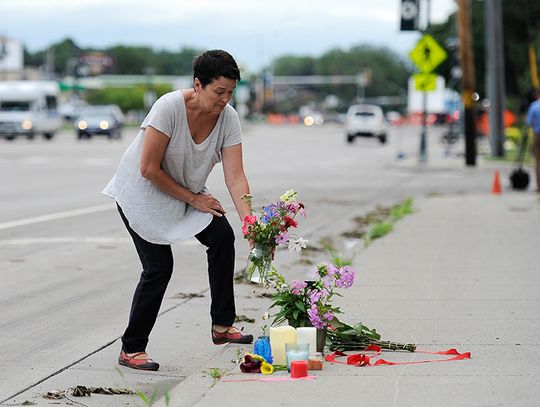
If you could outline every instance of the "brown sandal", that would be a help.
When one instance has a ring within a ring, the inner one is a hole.
[[[231,326],[223,332],[219,332],[212,328],[212,340],[214,344],[219,345],[227,343],[231,343],[250,344],[253,342],[253,336],[249,334],[243,334],[243,328],[239,330],[237,327]],[[237,332],[230,332],[234,329]]]
[[[159,363],[155,362],[144,352],[137,352],[128,357],[127,352],[121,351],[118,361],[119,364],[125,366],[135,369],[153,371],[157,371],[159,368]],[[146,355],[146,358],[136,359],[136,357],[142,355]]]

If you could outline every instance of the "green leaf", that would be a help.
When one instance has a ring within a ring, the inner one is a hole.
[[[295,304],[298,309],[303,312],[306,312],[305,304],[301,301],[296,301]]]

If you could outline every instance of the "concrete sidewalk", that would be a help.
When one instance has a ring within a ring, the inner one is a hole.
[[[202,372],[214,366],[228,372],[227,379],[241,379],[253,376],[241,374],[234,362],[240,354],[253,348],[228,345],[219,348],[211,345],[207,321],[198,320],[197,315],[206,315],[207,298],[185,299],[189,306],[176,305],[166,310],[158,320],[149,353],[163,364],[158,372],[139,372],[115,366],[119,343],[105,347],[9,401],[8,405],[20,405],[26,401],[44,407],[53,403],[67,405],[70,401],[64,398],[58,401],[44,399],[40,396],[54,389],[66,389],[77,385],[132,388],[147,394],[168,395],[170,402],[162,398],[154,405],[163,406],[295,405],[446,406],[536,406],[540,391],[538,386],[540,371],[540,279],[537,250],[540,246],[540,202],[537,194],[505,192],[502,196],[484,195],[435,196],[414,199],[414,212],[396,223],[393,231],[359,252],[354,261],[357,274],[355,285],[342,293],[339,304],[344,312],[342,320],[353,323],[360,322],[378,330],[384,339],[417,343],[420,348],[434,351],[451,348],[472,352],[472,360],[399,366],[356,367],[326,363],[313,381],[215,383]],[[260,317],[271,302],[254,292],[264,291],[251,284],[236,284],[237,312],[256,319],[255,324],[243,324],[257,336],[263,323]],[[146,404],[139,396],[94,396],[71,399],[88,406],[141,406]],[[290,278],[303,278],[312,267],[298,262],[298,257],[285,251],[279,253],[276,264]],[[351,227],[351,220],[359,211],[313,234],[312,239],[328,236],[339,237]],[[423,359],[426,355],[388,352],[382,357],[395,361],[411,361]],[[308,258],[315,263],[326,259],[324,253],[312,252]],[[273,377],[288,377],[287,372],[276,372]]]
[[[314,372],[315,381],[276,382],[214,382],[202,372],[214,366],[228,372],[227,379],[241,379],[254,377],[242,374],[234,363],[240,353],[252,350],[251,346],[212,346],[208,330],[209,322],[199,320],[197,315],[206,315],[208,298],[186,298],[187,306],[177,305],[164,310],[156,325],[149,353],[163,365],[158,372],[139,372],[115,366],[119,343],[105,347],[12,399],[5,405],[20,405],[27,401],[40,406],[73,404],[65,398],[57,401],[44,399],[40,396],[54,389],[66,389],[77,385],[132,388],[147,394],[168,395],[170,403],[162,397],[155,406],[273,405],[400,406],[536,406],[539,395],[540,357],[540,269],[538,265],[538,249],[540,245],[540,203],[538,195],[531,192],[504,192],[502,196],[484,195],[438,195],[414,200],[414,213],[397,222],[393,231],[359,252],[354,261],[357,277],[354,287],[341,291],[343,296],[338,302],[344,312],[341,319],[351,323],[362,322],[381,333],[383,339],[417,343],[420,348],[434,351],[451,348],[472,352],[472,360],[399,366],[357,367],[326,363],[322,371]],[[251,284],[236,284],[237,312],[256,319],[255,324],[240,323],[257,336],[263,323],[260,318],[271,302],[254,292],[264,291]],[[94,396],[71,399],[88,406],[141,406],[146,404],[139,396]],[[276,265],[290,278],[304,278],[312,267],[299,262],[297,255],[284,251],[278,254]],[[312,243],[324,236],[340,237],[342,233],[350,229],[352,217],[362,214],[361,210],[312,234]],[[395,361],[412,361],[424,359],[426,355],[388,352],[382,357]],[[327,259],[323,252],[311,252],[308,258],[314,263]],[[288,377],[287,372],[276,372],[273,377]],[[47,366],[35,365],[45,371]]]
[[[416,406],[536,406],[540,391],[540,315],[540,276],[538,262],[540,243],[540,202],[536,194],[528,192],[491,195],[433,197],[415,200],[415,213],[399,221],[392,233],[376,241],[355,258],[357,281],[351,289],[344,291],[340,303],[344,312],[342,319],[351,322],[362,322],[380,332],[385,339],[417,343],[420,348],[434,351],[451,348],[472,352],[472,360],[399,366],[357,367],[326,363],[313,381],[278,382],[218,382],[212,386],[212,380],[196,371],[169,392],[171,406],[259,405]],[[227,379],[240,379],[253,376],[243,374],[230,361],[236,358],[236,346],[227,346],[207,361],[207,366],[229,370]],[[383,355],[384,359],[412,361],[424,359],[425,355],[388,352]],[[300,276],[304,272],[298,264],[294,271]],[[287,372],[276,372],[275,377],[287,376]],[[168,405],[163,398],[157,405]]]

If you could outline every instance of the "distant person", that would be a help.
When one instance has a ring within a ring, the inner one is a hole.
[[[536,90],[536,100],[530,104],[527,113],[527,123],[531,128],[533,132],[533,150],[535,162],[535,172],[537,187],[537,192],[540,193],[540,90]]]
[[[534,87],[530,87],[527,91],[523,97],[520,104],[520,112],[523,116],[522,117],[527,115],[527,114],[530,104],[534,102],[537,98],[536,93],[537,95],[537,91]]]
[[[114,176],[102,192],[115,199],[122,219],[132,238],[143,268],[133,299],[128,325],[122,337],[122,348],[118,361],[122,365],[135,369],[157,370],[160,366],[147,355],[146,349],[150,333],[156,321],[162,300],[173,270],[172,244],[193,237],[206,246],[211,300],[211,337],[214,344],[235,343],[251,343],[254,338],[233,326],[236,317],[233,282],[235,260],[234,233],[225,216],[225,212],[219,200],[206,189],[205,183],[215,164],[222,160],[225,182],[241,220],[252,211],[241,197],[250,191],[243,167],[240,123],[236,111],[228,103],[240,78],[240,71],[233,57],[223,50],[210,50],[197,57],[193,62],[194,88],[167,93],[157,100],[142,123],[138,135],[124,153]]]

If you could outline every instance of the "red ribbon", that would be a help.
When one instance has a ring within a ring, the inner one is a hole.
[[[397,365],[415,364],[437,362],[444,362],[468,359],[472,358],[470,352],[459,353],[455,348],[453,348],[443,351],[433,352],[422,350],[416,350],[415,353],[431,354],[436,355],[449,355],[453,357],[445,359],[429,359],[416,361],[400,362],[394,362],[383,359],[379,359],[372,363],[372,358],[380,356],[382,350],[379,346],[371,345],[365,349],[365,352],[373,352],[373,355],[369,356],[364,353],[361,353],[349,355],[340,351],[336,351],[326,356],[325,359],[327,362],[353,365],[360,367],[365,366]],[[347,357],[345,362],[337,360],[338,357]]]

